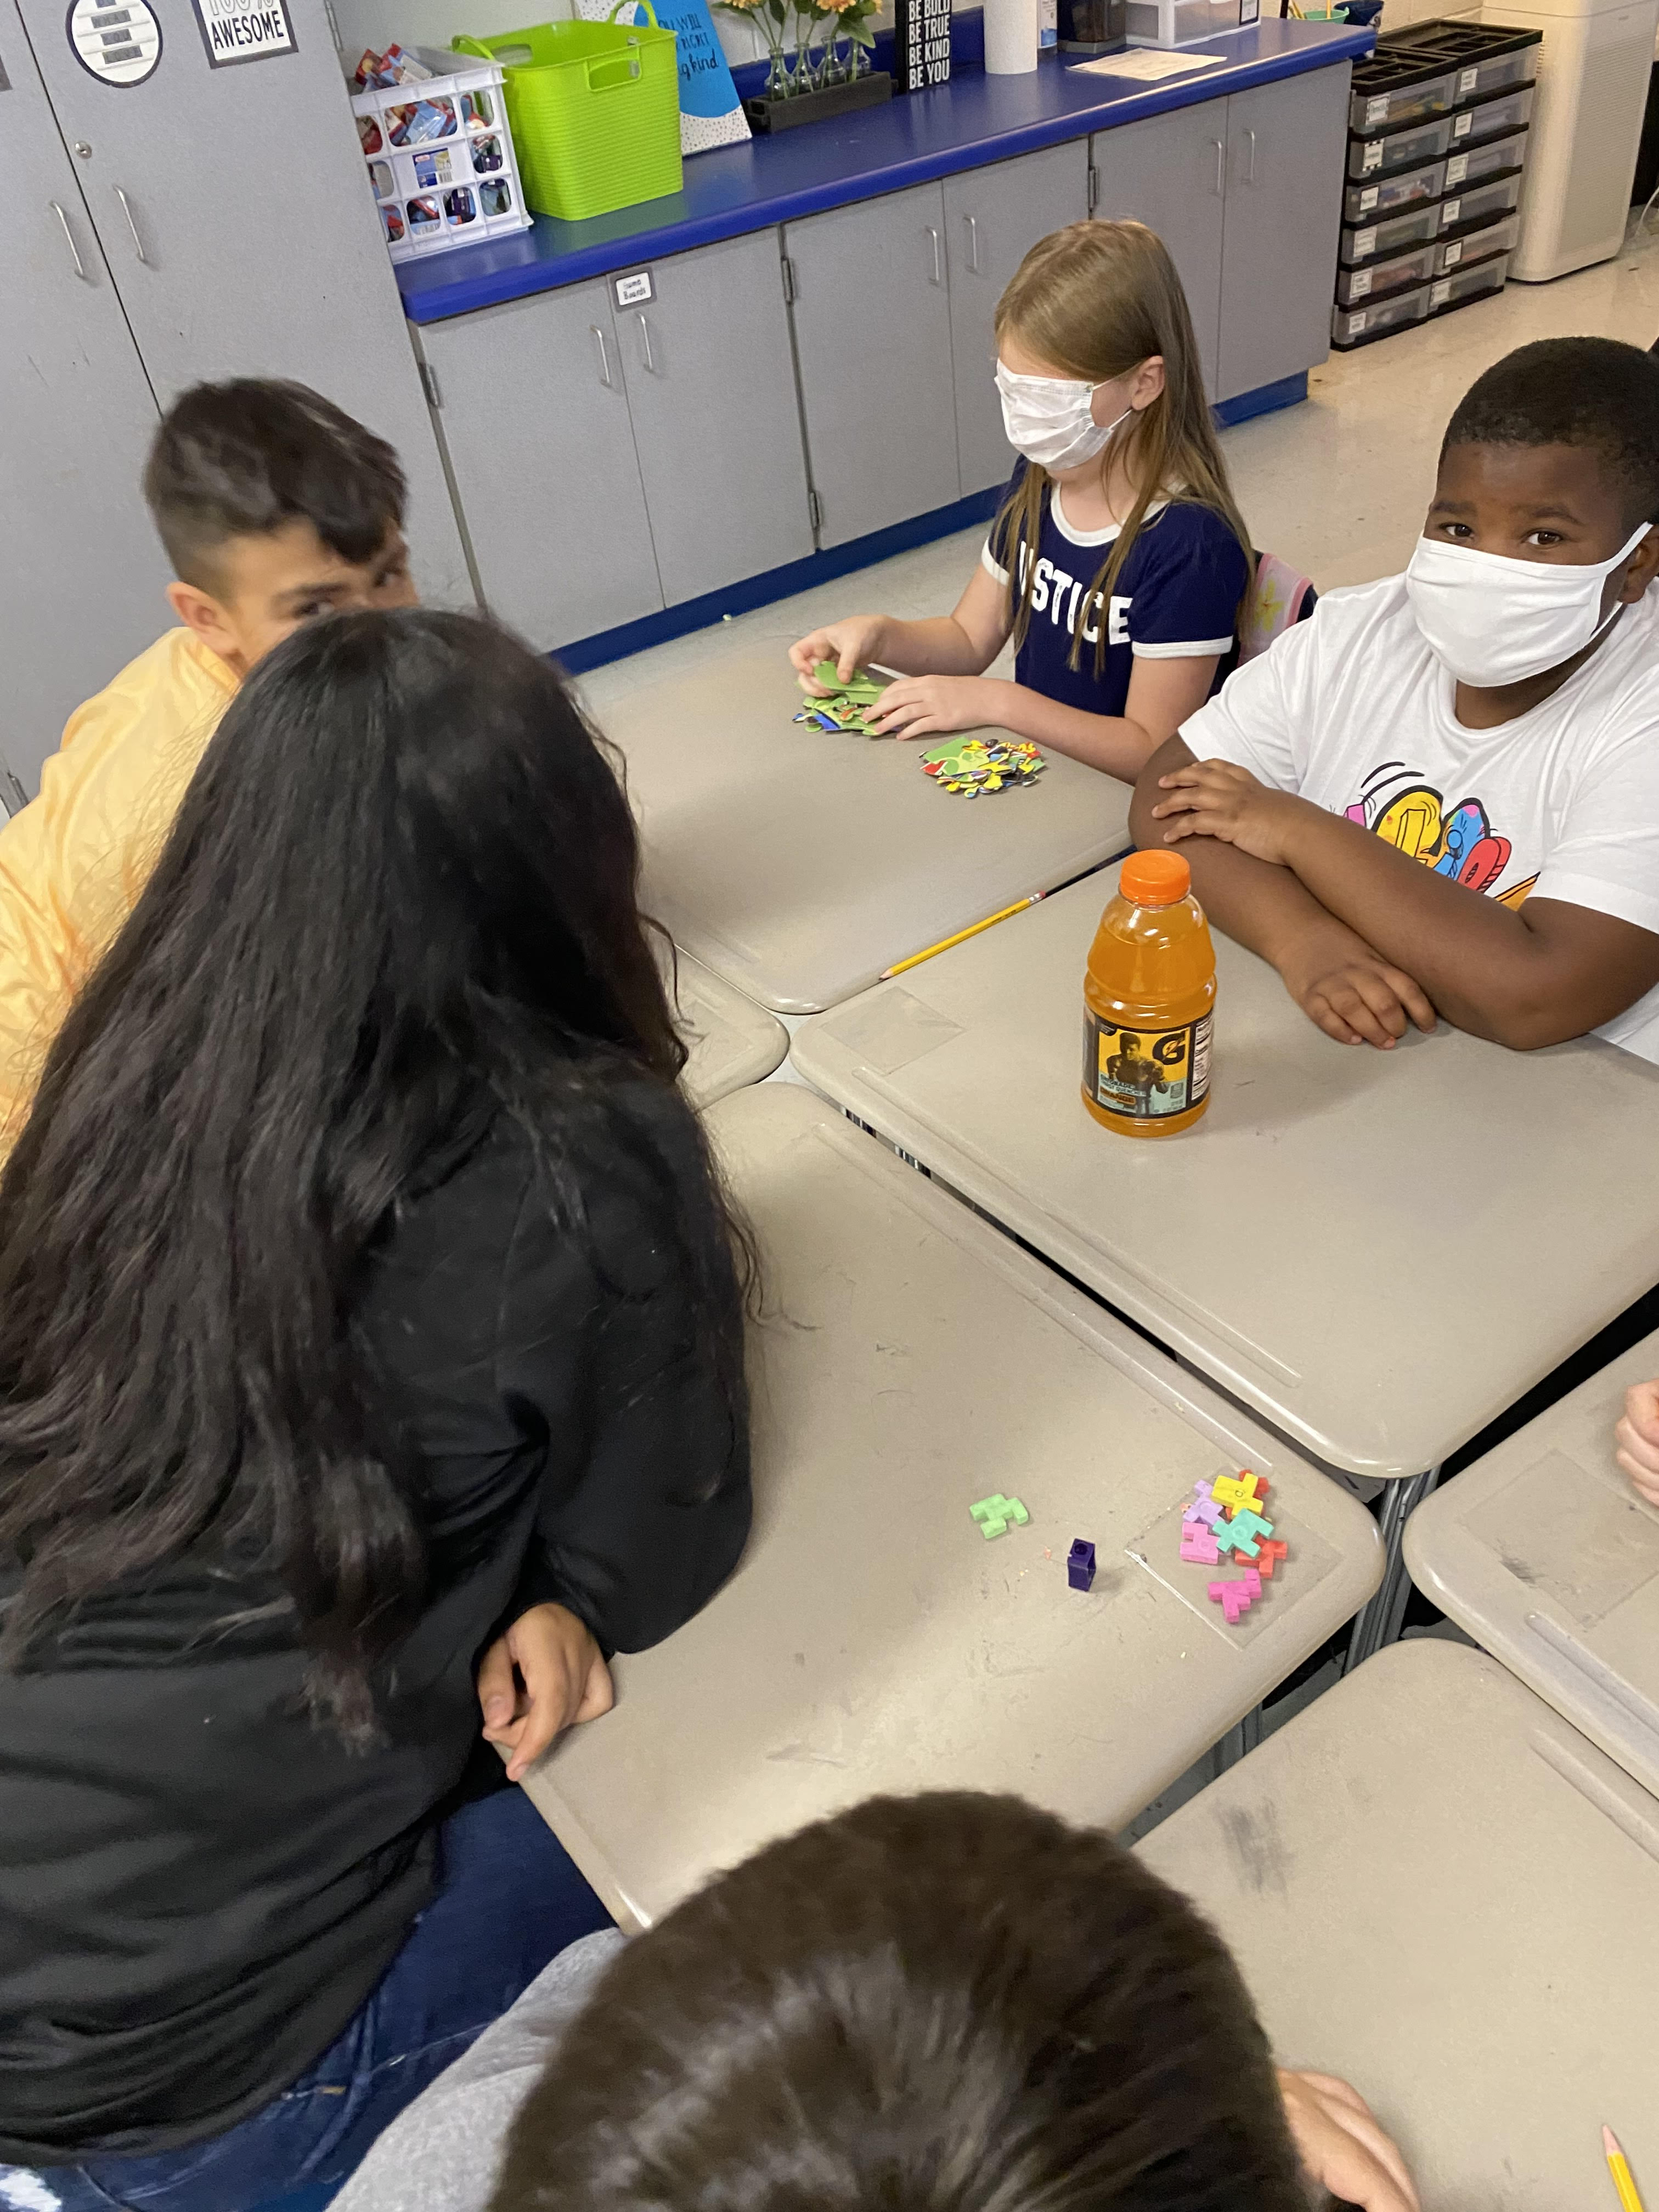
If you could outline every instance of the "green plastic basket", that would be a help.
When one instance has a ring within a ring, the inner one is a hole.
[[[526,204],[536,211],[569,221],[584,219],[678,191],[683,181],[676,34],[658,26],[651,0],[619,0],[610,21],[561,21],[483,40],[457,35],[453,50],[502,64],[508,121],[520,163]],[[616,14],[637,6],[650,21],[630,28],[614,22]]]

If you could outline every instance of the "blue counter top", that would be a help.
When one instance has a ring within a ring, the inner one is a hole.
[[[943,86],[894,98],[889,104],[688,158],[682,191],[579,223],[538,216],[528,233],[399,265],[396,273],[410,319],[432,323],[932,180],[1370,52],[1374,31],[1274,18],[1189,50],[1224,57],[1225,64],[1152,84],[1091,72],[1050,54],[1035,73],[1009,78],[963,69]]]

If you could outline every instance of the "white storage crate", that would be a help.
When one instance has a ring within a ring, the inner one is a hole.
[[[354,94],[351,101],[373,191],[392,261],[400,262],[523,231],[530,226],[502,94],[503,70],[483,60],[453,70],[454,55],[422,52],[418,58],[439,73],[430,78]]]

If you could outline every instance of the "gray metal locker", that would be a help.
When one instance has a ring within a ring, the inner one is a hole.
[[[399,449],[410,485],[410,540],[422,591],[438,602],[469,602],[473,594],[392,271],[379,229],[340,64],[320,0],[287,0],[297,50],[213,68],[191,8],[167,8],[161,54],[151,75],[129,85],[99,81],[76,56],[62,0],[20,0],[25,27],[146,370],[162,407],[183,387],[206,378],[240,374],[292,377],[315,388],[390,440]]]
[[[1208,395],[1216,398],[1225,191],[1227,102],[1217,99],[1095,135],[1091,152],[1098,178],[1095,215],[1103,219],[1133,218],[1157,232],[1168,248],[1183,284]]]
[[[1217,398],[1224,400],[1300,373],[1327,358],[1340,215],[1340,185],[1345,156],[1350,69],[1334,65],[1228,97],[1228,162]]]
[[[138,476],[159,414],[11,0],[0,3],[0,131],[6,149],[13,205],[0,233],[0,509],[5,520],[5,556],[0,575],[0,755],[29,794],[37,790],[41,762],[58,745],[66,717],[172,622],[162,592],[170,573],[142,501]]]

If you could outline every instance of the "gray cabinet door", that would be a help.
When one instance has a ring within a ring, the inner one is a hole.
[[[663,605],[606,283],[596,281],[428,326],[420,331],[421,346],[438,380],[442,428],[484,599],[495,614],[544,651],[660,610]]]
[[[13,180],[12,209],[0,232],[0,515],[4,515],[8,551],[0,569],[0,670],[4,675],[6,763],[31,794],[37,788],[40,763],[58,744],[66,717],[173,621],[161,592],[170,574],[142,501],[138,478],[158,412],[11,1],[0,3],[0,124]]]
[[[293,377],[319,391],[397,445],[410,480],[411,539],[422,586],[434,598],[471,599],[462,550],[392,269],[382,241],[341,70],[321,0],[287,0],[298,50],[217,69],[211,67],[190,6],[164,7],[161,58],[150,77],[125,88],[95,79],[71,50],[64,0],[21,0],[21,13],[64,138],[90,150],[75,164],[139,351],[161,405],[201,379],[241,374]]]
[[[671,605],[805,556],[814,548],[777,231],[770,229],[649,264],[656,298],[633,308],[612,306],[662,594]]]
[[[1096,135],[1091,154],[1098,177],[1095,214],[1104,219],[1133,218],[1157,232],[1169,248],[1185,290],[1208,394],[1216,398],[1224,212],[1227,102],[1216,99]]]
[[[1328,357],[1345,155],[1350,69],[1346,64],[1323,68],[1229,98],[1227,177],[1217,398],[1224,400],[1304,371]]]
[[[811,480],[821,507],[820,541],[827,547],[954,502],[959,495],[951,323],[941,187],[934,183],[789,223],[783,236],[797,294],[792,311]]]
[[[996,303],[1030,246],[1052,232],[1087,216],[1087,146],[1079,141],[945,179],[944,186],[960,492],[963,496],[1005,481],[1014,461],[1004,434],[1000,401],[994,380],[995,349],[993,320]]]

